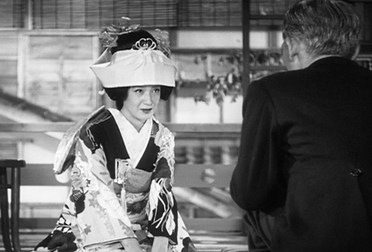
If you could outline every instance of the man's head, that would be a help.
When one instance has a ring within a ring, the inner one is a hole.
[[[290,53],[289,57],[292,57],[299,53],[298,50],[305,50],[306,53],[313,58],[332,55],[352,58],[358,50],[359,46],[360,20],[357,14],[349,4],[341,0],[299,0],[285,14],[283,25],[283,36],[284,42],[289,48]],[[301,47],[293,48],[297,43],[301,43]]]

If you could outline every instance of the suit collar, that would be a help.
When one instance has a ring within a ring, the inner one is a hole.
[[[317,67],[323,65],[354,65],[358,64],[356,62],[344,57],[336,56],[331,56],[323,58],[322,58],[315,61],[308,66],[310,68]]]

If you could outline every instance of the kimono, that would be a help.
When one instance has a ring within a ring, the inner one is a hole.
[[[139,133],[118,110],[101,108],[66,132],[57,150],[54,168],[56,174],[70,172],[71,190],[55,227],[48,237],[38,244],[35,249],[46,247],[50,249],[58,247],[59,251],[124,251],[120,241],[129,238],[137,238],[143,251],[150,251],[154,236],[168,237],[169,243],[169,251],[177,252],[196,251],[180,215],[177,209],[177,204],[172,191],[174,168],[174,136],[170,131],[154,118],[147,120]],[[114,189],[115,185],[122,185],[120,191]]]

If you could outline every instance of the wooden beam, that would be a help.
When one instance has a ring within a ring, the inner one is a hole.
[[[223,218],[227,218],[240,215],[240,211],[232,204],[232,200],[230,197],[230,202],[228,203],[215,199],[213,196],[201,193],[196,190],[189,188],[182,188],[176,187],[172,189],[177,200],[181,200],[186,201],[198,207],[206,210],[213,213],[217,216]]]
[[[240,133],[241,125],[236,123],[214,124],[215,123],[197,124],[175,123],[165,123],[166,126],[172,131],[178,134],[187,133],[201,133],[205,134],[212,133]],[[47,132],[64,132],[75,124],[71,122],[47,122],[43,123],[0,123],[0,132],[38,132],[42,133]]]
[[[240,215],[233,218],[229,218],[225,219],[221,218],[183,218],[183,219],[188,230],[208,231],[235,232],[241,232],[244,230],[243,223],[244,223]],[[55,226],[57,219],[58,215],[56,218],[20,218],[20,229],[43,229],[51,231]]]
[[[36,104],[30,103],[29,101],[7,93],[5,93],[0,90],[0,102],[2,114],[16,121],[21,122],[44,121],[73,121],[69,118],[54,112]]]
[[[212,165],[200,164],[191,165],[189,164],[176,164],[175,169],[175,187],[199,187],[203,188],[216,187],[227,187],[229,184],[234,165],[211,164]],[[39,186],[60,186],[67,185],[57,181],[53,172],[52,164],[26,164],[26,167],[21,172],[21,185],[28,186],[38,185]]]
[[[243,39],[242,37],[243,45],[243,68],[242,79],[243,97],[245,97],[245,94],[248,86],[250,82],[250,65],[249,61],[250,49],[250,42],[249,44],[250,36],[250,17],[251,15],[250,11],[250,7],[251,1],[249,0],[243,0],[242,2],[241,0],[242,6],[242,23]]]

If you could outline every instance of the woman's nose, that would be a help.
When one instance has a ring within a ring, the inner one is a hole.
[[[144,102],[147,104],[152,104],[153,101],[152,98],[151,92],[145,92],[144,97]]]

